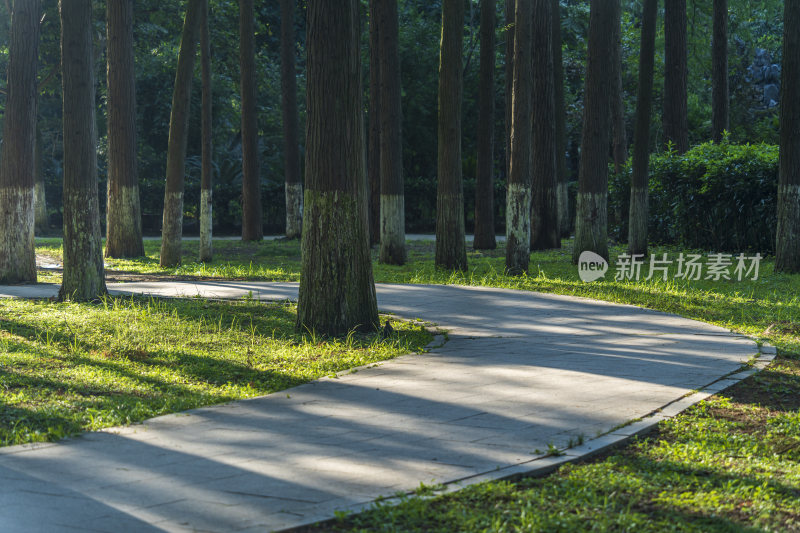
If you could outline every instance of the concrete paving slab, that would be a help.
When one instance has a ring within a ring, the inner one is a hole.
[[[563,296],[478,287],[378,285],[379,309],[405,317],[423,319],[449,331],[449,342],[427,353],[408,356],[264,397],[155,418],[140,425],[88,434],[51,446],[0,448],[0,513],[0,522],[7,531],[129,530],[198,531],[277,530],[331,517],[334,511],[360,508],[376,498],[414,490],[422,482],[461,485],[479,480],[550,471],[562,463],[612,446],[664,418],[662,413],[612,432],[615,427],[666,407],[671,415],[693,402],[685,394],[710,386],[706,395],[738,381],[734,376],[718,382],[760,352],[753,341],[718,327],[635,307]],[[112,293],[175,297],[296,299],[296,283],[202,282],[108,284]],[[51,297],[57,293],[57,285],[0,287],[0,297]],[[563,447],[582,440],[584,444],[558,457],[536,457],[551,444]]]

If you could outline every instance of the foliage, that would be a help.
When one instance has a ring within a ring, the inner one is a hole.
[[[724,141],[720,144],[706,143],[695,147],[682,155],[670,151],[652,155],[650,161],[649,239],[657,243],[680,244],[687,247],[733,252],[755,251],[765,254],[774,251],[776,219],[778,164],[778,147],[771,145],[737,145]],[[609,194],[609,234],[621,241],[627,241],[631,169],[629,163],[618,175],[610,171]]]
[[[0,300],[0,446],[58,439],[74,433],[141,421],[155,416],[211,404],[267,394],[350,368],[421,350],[433,338],[419,324],[394,322],[396,334],[384,340],[378,335],[351,335],[341,340],[295,334],[296,306],[285,303],[236,302],[108,297],[98,304],[54,303],[46,301]]]

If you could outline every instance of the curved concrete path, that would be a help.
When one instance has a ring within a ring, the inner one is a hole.
[[[639,308],[570,297],[475,287],[378,285],[380,310],[434,322],[449,331],[449,342],[423,355],[411,355],[331,379],[324,379],[264,397],[160,417],[138,425],[87,434],[54,444],[0,448],[0,523],[3,531],[263,531],[290,527],[332,517],[336,510],[362,508],[378,497],[409,491],[424,484],[447,483],[450,490],[472,482],[553,468],[560,463],[617,442],[748,374],[721,379],[758,354],[756,343],[718,327]],[[236,282],[116,283],[108,286],[113,293],[235,298],[247,295],[262,299],[296,298],[297,284]],[[32,287],[0,287],[0,296],[51,296],[58,287],[40,285]],[[560,457],[546,456],[548,446],[565,448],[580,443]],[[705,393],[681,400],[686,394],[716,382]],[[650,415],[645,421],[612,431],[624,423]]]

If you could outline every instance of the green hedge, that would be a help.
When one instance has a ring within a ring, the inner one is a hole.
[[[682,156],[670,151],[652,155],[650,161],[649,242],[678,245],[719,251],[773,253],[775,240],[778,169],[778,146],[762,144],[756,145],[715,144],[711,142],[694,147]],[[610,173],[609,186],[609,236],[623,242],[628,240],[628,213],[631,173],[630,162],[619,174]]]

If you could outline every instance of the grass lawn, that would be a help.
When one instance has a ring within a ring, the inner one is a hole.
[[[378,335],[352,335],[343,339],[321,339],[295,333],[296,308],[292,303],[218,302],[196,299],[184,300],[110,297],[97,304],[61,303],[0,299],[0,446],[58,439],[74,433],[141,421],[150,417],[216,403],[257,396],[285,389],[314,379],[422,349],[433,337],[419,324],[393,321],[396,333],[385,340]]]
[[[320,527],[335,530],[441,531],[518,530],[555,531],[597,530],[602,531],[800,531],[800,275],[774,274],[771,259],[762,261],[758,280],[675,280],[670,270],[669,280],[613,281],[613,262],[625,249],[613,246],[611,275],[605,281],[583,284],[570,260],[570,241],[565,241],[563,250],[532,253],[530,275],[512,278],[503,274],[504,250],[469,253],[470,271],[463,273],[438,272],[433,266],[433,245],[429,242],[409,242],[409,262],[404,267],[375,266],[375,281],[395,283],[450,283],[504,287],[574,295],[642,306],[720,325],[778,346],[779,357],[763,372],[660,425],[657,431],[631,445],[585,464],[570,465],[545,478],[475,485],[453,495],[420,497],[410,496],[398,507],[377,505],[375,510]],[[271,242],[247,244],[236,241],[220,241],[214,244],[219,261],[207,264],[196,263],[197,242],[184,243],[184,265],[175,269],[158,268],[158,241],[147,241],[148,258],[132,261],[109,261],[109,277],[116,280],[188,277],[297,281],[300,259],[298,242]],[[39,252],[59,257],[60,240],[40,240]],[[652,254],[668,253],[673,260],[684,249],[654,248]],[[168,353],[182,352],[166,341],[162,349]],[[42,281],[58,281],[58,273],[49,273]],[[146,365],[129,355],[125,364]],[[71,336],[64,332],[62,343],[68,348]],[[246,342],[248,323],[242,322],[244,338],[240,342]],[[44,306],[53,304],[16,303],[12,305]],[[186,374],[175,362],[175,373]],[[43,314],[31,307],[30,316]]]

